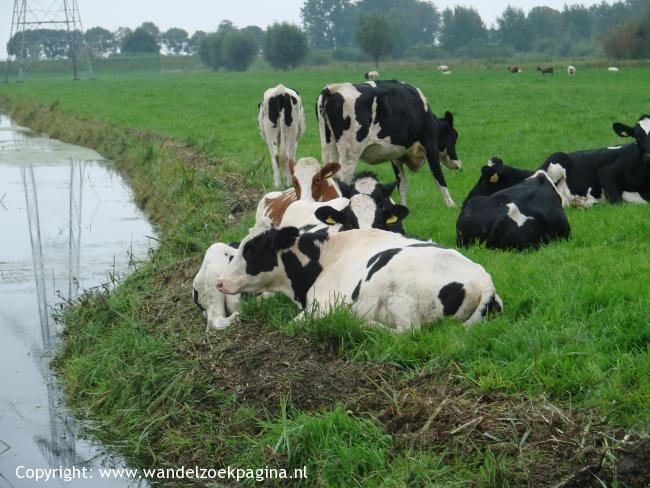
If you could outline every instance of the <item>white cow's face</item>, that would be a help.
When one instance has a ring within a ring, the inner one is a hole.
[[[284,273],[279,254],[284,250],[293,246],[298,236],[298,230],[294,227],[266,230],[259,233],[254,231],[242,241],[237,254],[224,270],[217,283],[217,289],[223,293],[230,294],[261,291],[267,289],[271,289],[282,277]]]

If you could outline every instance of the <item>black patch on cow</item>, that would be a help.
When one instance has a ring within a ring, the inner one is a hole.
[[[234,249],[238,249],[240,245],[240,243],[239,241],[235,241],[230,243],[229,242],[228,246],[234,248]]]
[[[235,255],[228,255],[228,259],[229,263],[233,260],[234,256]]]
[[[351,119],[349,116],[344,118],[343,113],[344,99],[342,95],[338,93],[332,93],[326,88],[321,93],[323,115],[329,123],[326,124],[326,141],[330,143],[331,137],[329,126],[331,126],[335,141],[338,141],[341,137],[343,133],[351,127]]]
[[[278,266],[278,262],[277,255],[272,246],[273,236],[276,231],[272,230],[263,233],[249,240],[244,246],[242,250],[242,256],[246,263],[246,273],[252,276],[257,275],[262,272],[267,272],[272,270]]]
[[[286,126],[291,126],[293,120],[292,113],[292,96],[287,93],[283,93],[269,98],[268,103],[268,111],[269,119],[277,128],[279,115],[281,111],[284,116],[284,121]]]
[[[354,289],[351,296],[353,300],[356,300],[358,297],[360,292],[360,288],[362,283],[362,281],[360,280]]]
[[[199,294],[198,292],[194,287],[193,292],[193,300],[194,302],[202,312],[207,310],[199,303]]]
[[[320,256],[320,247],[315,243],[325,241],[328,237],[326,233],[321,232],[303,234],[299,239],[298,244],[298,249],[308,258],[308,262],[303,266],[298,257],[294,252],[289,251],[282,254],[281,258],[284,265],[286,274],[290,281],[294,295],[294,299],[299,303],[303,309],[306,307],[306,296],[308,291],[312,286],[322,271],[322,267],[319,260]]]
[[[438,295],[438,297],[443,305],[443,314],[446,316],[453,315],[457,312],[464,300],[466,293],[463,284],[456,282],[452,282],[442,287]]]
[[[371,257],[367,264],[367,268],[369,268],[368,274],[365,281],[369,281],[373,275],[387,264],[396,255],[403,250],[400,248],[393,248],[378,253]]]
[[[424,248],[429,247],[438,248],[442,249],[443,247],[433,242],[423,242],[419,243],[411,244],[405,247],[414,248]]]

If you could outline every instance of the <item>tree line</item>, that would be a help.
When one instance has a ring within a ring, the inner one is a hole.
[[[239,28],[228,20],[222,21],[214,32],[195,31],[191,36],[186,30],[174,27],[162,32],[153,22],[145,22],[133,30],[124,26],[112,32],[99,26],[88,29],[85,33],[73,32],[74,45],[86,44],[93,56],[106,57],[120,53],[164,53],[170,55],[197,55],[211,69],[246,70],[260,54],[276,69],[289,69],[308,61],[313,64],[326,64],[332,60],[359,61],[406,57],[428,59],[447,57],[488,58],[506,58],[521,54],[542,55],[548,57],[597,56],[603,54],[615,58],[650,58],[650,7],[647,0],[618,0],[611,4],[604,1],[594,6],[573,5],[557,10],[547,7],[536,7],[527,12],[520,8],[508,6],[497,19],[495,25],[488,27],[474,8],[459,6],[439,11],[434,3],[421,0],[306,0],[300,10],[301,26],[287,23],[275,23],[265,30],[255,25]],[[8,43],[8,54],[18,54],[22,45],[24,57],[36,59],[54,59],[68,57],[70,35],[64,30],[38,29],[14,35]]]

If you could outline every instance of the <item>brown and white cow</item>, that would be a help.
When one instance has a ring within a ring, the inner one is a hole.
[[[366,321],[381,324],[400,332],[447,317],[455,317],[468,326],[483,320],[489,311],[501,311],[503,306],[490,276],[485,269],[454,250],[441,248],[435,244],[405,237],[395,233],[376,229],[354,230],[332,234],[320,232],[299,234],[299,230],[293,226],[279,229],[258,230],[244,239],[235,258],[230,262],[217,282],[218,290],[228,295],[244,292],[271,291],[285,294],[304,310],[318,315],[326,313],[336,306],[347,305]]]
[[[306,124],[301,98],[297,92],[281,84],[265,91],[262,102],[259,104],[258,125],[261,137],[267,144],[270,152],[273,171],[274,187],[279,189],[281,182],[281,171],[285,173],[286,186],[290,186],[291,178],[290,165],[295,159],[298,142],[304,133]]]
[[[295,201],[320,202],[331,200],[342,196],[341,190],[333,177],[341,167],[338,163],[327,163],[322,167],[314,157],[305,157],[298,160],[296,164],[291,164],[290,168],[292,176],[293,187],[284,191],[276,191],[268,193],[262,197],[257,208],[255,226],[279,226],[286,209]]]

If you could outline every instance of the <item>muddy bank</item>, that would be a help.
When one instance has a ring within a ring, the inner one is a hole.
[[[207,158],[188,146],[165,137],[70,118],[54,107],[42,108],[22,102],[14,107],[20,122],[44,129],[64,139],[104,150],[133,183],[137,200],[161,229],[161,248],[147,265],[116,290],[87,297],[67,317],[71,324],[60,365],[75,403],[104,428],[97,435],[122,440],[126,452],[140,465],[189,465],[209,459],[218,464],[237,463],[247,440],[259,434],[261,420],[276,420],[282,399],[304,412],[319,412],[342,404],[352,417],[374,417],[391,437],[391,456],[396,459],[416,450],[442,453],[449,462],[489,451],[513,459],[513,484],[552,486],[567,480],[571,483],[596,483],[595,472],[606,482],[617,477],[633,487],[645,477],[648,469],[642,461],[646,447],[633,436],[605,424],[593,411],[577,410],[536,398],[480,390],[470,384],[459,369],[411,372],[387,365],[345,361],[331,345],[324,347],[304,335],[290,335],[261,321],[247,320],[221,334],[205,334],[203,319],[190,300],[190,283],[208,243],[223,239],[255,207],[259,190],[247,186],[241,176],[219,172],[220,162]],[[123,391],[115,391],[105,385],[128,378]],[[283,459],[269,452],[263,462],[282,465]],[[108,351],[119,356],[120,361],[97,362]],[[638,473],[632,478],[621,478],[620,472]],[[91,376],[83,368],[95,368]]]

